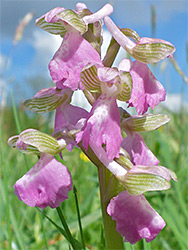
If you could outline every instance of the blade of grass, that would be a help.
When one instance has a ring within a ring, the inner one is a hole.
[[[12,90],[11,92],[11,99],[13,112],[16,125],[17,131],[19,133],[21,133],[21,126],[19,120],[19,118],[17,110],[14,99]]]
[[[176,238],[179,245],[182,249],[186,249],[187,245],[187,233],[185,224],[181,217],[181,214],[179,214],[179,211],[173,201],[169,199],[167,203],[166,208],[163,213],[163,216],[166,221],[168,226],[170,226],[170,227]]]
[[[70,231],[65,219],[61,209],[62,208],[58,207],[56,209],[59,217],[64,228],[67,235],[67,238],[70,243],[72,246],[74,250],[77,250],[82,249],[80,242],[79,242],[75,239],[73,237]]]
[[[11,99],[13,112],[15,121],[18,134],[22,133],[21,132],[21,127],[19,119],[19,117],[15,103],[13,95],[13,93],[11,90]],[[25,154],[23,154],[24,159],[26,163],[26,166],[27,170],[29,169],[29,165],[30,165],[27,158]]]
[[[143,242],[143,249],[146,250],[151,250],[152,248],[151,247],[151,243],[147,243],[144,239]]]
[[[50,223],[54,225],[59,232],[67,239],[67,235],[65,231],[59,226],[51,219],[43,212],[45,211],[40,210],[37,206],[36,209],[41,213],[42,213],[43,216],[50,221]]]
[[[15,217],[15,215],[11,206],[10,204],[9,208],[10,212],[10,218],[13,228],[16,238],[20,248],[18,249],[23,250],[25,250],[26,249],[24,241],[22,237],[22,233],[20,232],[19,227],[17,223],[17,221]],[[1,196],[4,203],[6,202],[5,196],[5,192],[4,187],[0,181],[0,183],[2,196]]]
[[[47,239],[44,227],[43,219],[44,219],[43,213],[42,215],[40,212],[39,216],[40,214],[41,228],[43,233],[45,245],[47,250],[49,250]]]
[[[77,212],[78,221],[80,232],[82,244],[84,250],[85,250],[85,242],[83,233],[81,219],[80,214],[78,201],[77,194],[77,190],[75,186],[73,186],[73,191],[75,199],[76,206]]]
[[[90,214],[83,217],[82,218],[82,226],[85,230],[85,228],[99,219],[101,219],[102,215],[101,213],[101,209],[99,209],[91,213]],[[78,230],[78,228],[77,221],[73,221],[75,222],[70,223],[69,227],[70,226],[71,231],[76,232],[74,231]]]
[[[11,250],[12,248],[12,238],[11,229],[10,212],[10,204],[9,200],[8,189],[7,174],[5,161],[4,156],[3,142],[2,135],[2,131],[0,127],[0,138],[1,154],[1,164],[3,172],[3,176],[4,190],[6,199],[5,200],[6,211],[6,215],[8,231],[8,235],[9,249]]]

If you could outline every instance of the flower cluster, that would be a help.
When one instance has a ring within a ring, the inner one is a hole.
[[[59,7],[55,8],[36,20],[36,25],[49,33],[62,36],[62,43],[49,64],[49,71],[55,87],[40,90],[35,96],[25,102],[25,107],[34,112],[43,113],[56,110],[54,132],[51,136],[33,129],[27,129],[19,135],[11,137],[8,141],[9,145],[25,153],[39,155],[39,161],[14,185],[16,196],[30,207],[36,206],[43,209],[49,206],[53,208],[60,206],[61,202],[68,198],[68,193],[72,188],[72,180],[71,175],[67,168],[54,158],[56,154],[61,154],[66,147],[71,151],[75,146],[79,146],[87,153],[89,148],[98,160],[110,171],[112,176],[121,186],[121,192],[108,200],[107,212],[116,223],[118,232],[123,236],[125,240],[133,244],[143,238],[148,242],[154,239],[165,225],[164,221],[156,211],[152,208],[143,195],[145,191],[164,190],[169,188],[171,179],[176,180],[175,173],[160,165],[158,160],[145,144],[139,132],[150,131],[154,130],[168,122],[169,118],[165,115],[160,115],[145,114],[150,106],[153,110],[160,102],[165,100],[165,89],[152,73],[146,64],[155,63],[172,55],[175,50],[174,46],[168,42],[160,39],[142,38],[133,30],[124,28],[120,30],[108,16],[113,12],[113,7],[108,3],[96,13],[92,13],[84,3],[77,3],[75,10],[66,9]],[[72,94],[79,89],[82,90],[92,107],[90,112],[71,104]],[[102,42],[102,28],[104,23],[112,35],[111,41],[105,56],[102,61],[100,54]],[[134,61],[124,58],[117,67],[113,67],[113,62],[121,45],[131,55]],[[137,115],[132,116],[126,111],[118,107],[117,100],[123,101],[136,109]],[[92,161],[92,155],[86,154]]]

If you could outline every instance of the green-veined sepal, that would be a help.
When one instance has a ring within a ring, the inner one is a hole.
[[[140,132],[151,131],[156,129],[165,124],[169,121],[169,117],[167,115],[159,114],[155,115],[149,114],[145,114],[147,115],[136,115],[122,120],[121,124],[121,128],[126,132]]]
[[[60,35],[63,37],[67,31],[68,30],[73,28],[77,30],[80,34],[84,34],[87,30],[87,26],[80,16],[76,13],[73,11],[69,9],[59,8],[55,8],[36,20],[36,25],[42,29],[52,34]]]
[[[57,140],[53,137],[47,134],[34,129],[28,129],[23,131],[20,135],[9,138],[8,143],[10,146],[15,148],[24,153],[29,154],[35,154],[40,155],[41,153],[45,153],[53,155],[55,155],[59,153],[66,147],[66,143],[64,139]]]
[[[58,14],[57,13],[57,18],[58,16],[60,22],[65,29],[68,30],[67,24],[78,31],[79,31],[81,35],[85,33],[86,32],[88,28],[84,21],[82,19],[78,14],[73,11],[69,9],[66,10]]]
[[[49,33],[56,35],[61,35],[63,37],[67,31],[66,30],[62,24],[58,21],[54,23],[46,22],[45,17],[45,16],[42,17],[36,20],[36,26],[37,26]]]
[[[162,166],[148,166],[136,165],[129,170],[126,175],[122,176],[121,175],[119,180],[120,180],[124,186],[131,195],[139,195],[147,191],[150,191],[165,190],[170,188],[170,180],[172,179],[177,182],[177,178],[174,172],[170,170],[170,171],[166,168]]]
[[[152,175],[148,174],[132,174],[128,173],[126,177],[126,181],[124,185],[124,186],[129,193],[134,196],[139,195],[147,191],[168,190],[166,189],[169,189],[171,185],[170,184],[168,181],[159,176]]]
[[[88,65],[84,67],[80,75],[81,80],[82,84],[86,90],[93,92],[101,92],[101,83],[102,83],[99,79],[97,73],[97,67],[94,65],[92,65],[88,64]]]
[[[32,98],[24,102],[25,107],[33,112],[42,113],[44,113],[52,111],[56,109],[62,104],[66,102],[71,98],[72,92],[70,89],[63,89],[61,90],[54,87],[55,88],[50,88],[41,90]]]
[[[124,72],[122,71],[118,74],[120,74],[121,84],[121,90],[119,94],[117,95],[117,99],[121,101],[127,101],[129,100],[131,96],[132,86],[132,78],[129,72]]]
[[[130,159],[130,156],[126,150],[122,148],[120,148],[120,151],[119,158],[115,158],[114,160],[119,164],[128,170],[129,170],[134,166]]]
[[[169,43],[162,42],[162,40],[158,42],[154,42],[155,40],[151,42],[141,43],[136,44],[136,46],[130,51],[129,52],[133,58],[134,57],[137,60],[142,62],[146,64],[152,63],[156,63],[168,56],[173,54],[175,50],[173,45],[167,44]]]
[[[40,155],[41,153],[37,148],[30,145],[26,145],[23,143],[22,142],[20,146],[20,143],[18,147],[17,144],[17,143],[19,139],[19,135],[15,135],[17,136],[10,137],[8,141],[8,145],[22,152],[22,153],[29,154],[33,154]]]
[[[137,32],[131,29],[127,28],[124,28],[120,29],[122,33],[130,38],[132,38],[135,42],[139,42],[141,38],[140,37]]]

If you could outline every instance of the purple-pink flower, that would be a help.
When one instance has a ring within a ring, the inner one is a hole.
[[[106,154],[109,160],[113,160],[114,157],[119,157],[119,152],[122,139],[120,127],[120,123],[119,112],[116,101],[116,97],[110,97],[105,94],[101,94],[101,95],[97,100],[93,106],[89,116],[81,132],[77,134],[77,142],[80,142],[82,139],[82,143],[86,150],[87,150],[89,143],[94,144],[98,147],[102,149],[103,145],[105,145]]]
[[[70,31],[65,34],[63,41],[60,47],[54,56],[49,65],[50,74],[57,87],[61,89],[65,86],[73,90],[84,89],[80,81],[80,74],[84,66],[85,66],[89,63],[95,64],[96,63],[101,64],[100,57],[98,53],[89,42],[84,39],[78,32],[74,31]]]
[[[123,191],[116,196],[117,197],[112,198],[107,208],[107,213],[111,216],[113,220],[116,220],[116,230],[124,237],[124,241],[134,244],[144,238],[145,238],[147,243],[153,240],[165,226],[165,223],[161,216],[153,209],[143,195],[134,196],[130,195],[127,191]]]
[[[14,186],[15,192],[19,199],[23,201],[27,205],[32,207],[36,206],[43,209],[50,205],[51,208],[55,208],[60,206],[61,202],[68,198],[68,193],[72,188],[72,180],[71,175],[67,168],[58,161],[51,155],[46,154],[42,155],[38,162],[21,178],[18,180]]]
[[[154,76],[150,70],[147,65],[141,62],[137,61],[132,62],[131,60],[127,59],[123,59],[120,63],[118,69],[119,67],[119,70],[129,71],[131,75],[133,84],[132,92],[131,97],[128,101],[129,105],[136,108],[137,113],[140,114],[144,114],[148,109],[150,107],[153,109],[161,102],[165,100],[166,92],[164,88],[161,84]]]
[[[124,138],[121,146],[129,153],[131,160],[134,165],[138,165],[155,166],[159,164],[159,161],[151,151],[146,145],[144,141],[141,136],[137,133],[133,133],[133,135],[126,135],[128,136]]]

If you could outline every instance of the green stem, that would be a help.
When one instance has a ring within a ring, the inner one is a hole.
[[[78,220],[80,232],[82,243],[83,249],[85,250],[85,243],[82,227],[80,213],[78,201],[77,194],[77,190],[75,186],[73,186],[73,190],[75,198],[76,207],[77,211]]]
[[[121,236],[116,230],[116,222],[112,220],[110,216],[107,213],[107,206],[109,202],[110,201],[105,199],[105,195],[107,190],[108,184],[110,180],[111,174],[105,167],[99,167],[98,170],[99,183],[100,189],[101,202],[103,221],[104,225],[105,241],[105,246],[106,250],[112,250],[117,249],[115,250],[122,249],[120,250],[124,249],[124,247],[123,240]]]
[[[110,216],[107,213],[107,206],[109,203],[110,199],[114,196],[115,192],[118,187],[118,181],[109,191],[108,186],[109,182],[112,175],[110,172],[99,160],[90,147],[88,147],[87,151],[84,149],[81,143],[79,143],[79,146],[91,161],[93,163],[97,166],[98,170],[99,183],[100,191],[101,203],[103,222],[104,226],[105,240],[105,246],[106,250],[116,250],[120,249],[123,250],[124,248],[123,239],[120,234],[116,231],[116,222],[112,220]],[[106,199],[107,190],[108,188],[108,199]]]

